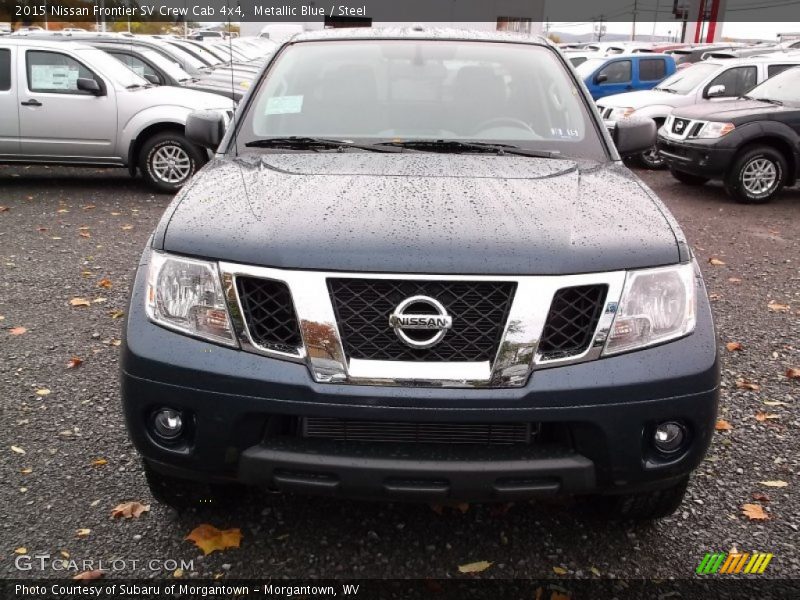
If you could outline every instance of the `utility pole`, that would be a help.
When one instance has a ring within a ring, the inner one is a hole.
[[[635,41],[636,31],[636,26],[638,7],[638,0],[634,0],[633,13],[632,24],[632,28],[630,41]]]
[[[604,18],[601,14],[598,20],[597,18],[595,25],[594,32],[597,36],[597,42],[601,41],[602,38],[606,31],[606,27],[604,23]]]

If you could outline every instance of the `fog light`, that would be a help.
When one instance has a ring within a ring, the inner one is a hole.
[[[656,427],[653,438],[653,444],[658,451],[665,454],[672,454],[682,449],[687,436],[686,431],[684,426],[677,422],[669,421],[660,424]]]
[[[156,434],[163,439],[172,441],[179,437],[183,431],[183,423],[180,413],[172,409],[163,408],[155,412],[153,419],[153,427]]]

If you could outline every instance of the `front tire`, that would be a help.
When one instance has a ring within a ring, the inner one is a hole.
[[[694,186],[701,186],[705,184],[709,181],[709,178],[702,177],[674,169],[670,169],[670,172],[673,177],[685,185]]]
[[[659,153],[656,146],[653,146],[652,148],[634,157],[636,162],[636,163],[649,170],[662,170],[666,168],[667,164],[663,157]]]
[[[156,134],[147,139],[142,146],[139,155],[139,168],[148,184],[159,192],[166,193],[176,193],[206,161],[202,152],[181,133],[177,131],[165,131]]]
[[[685,477],[675,484],[667,488],[653,491],[600,497],[595,505],[600,511],[604,517],[614,520],[648,521],[662,518],[672,515],[680,506],[684,498],[689,479]]]
[[[785,184],[787,175],[787,160],[778,150],[769,146],[755,146],[740,152],[736,156],[724,182],[726,191],[738,202],[742,203],[761,204],[769,202],[782,190]]]

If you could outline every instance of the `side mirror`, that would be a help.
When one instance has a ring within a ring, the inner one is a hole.
[[[706,97],[709,98],[720,97],[724,95],[726,91],[726,86],[721,84],[717,84],[719,85],[714,85],[709,87],[706,92]]]
[[[195,111],[188,116],[185,128],[186,136],[192,142],[208,149],[215,151],[219,145],[224,135],[225,129],[225,122],[222,114],[212,111]]]
[[[150,73],[146,74],[143,74],[143,78],[147,80],[150,83],[155,85],[159,85],[162,83],[161,82],[158,76],[154,74]]]
[[[78,90],[88,92],[96,96],[104,95],[99,84],[95,79],[89,78],[78,78],[76,84]]]
[[[656,145],[656,136],[657,128],[654,119],[633,116],[617,121],[612,137],[618,152],[623,158],[641,153],[651,148]]]
[[[605,82],[608,80],[608,76],[605,74],[598,74],[595,79],[595,83],[600,84]]]

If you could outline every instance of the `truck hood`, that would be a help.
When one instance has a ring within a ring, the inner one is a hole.
[[[672,114],[677,117],[699,120],[728,121],[740,122],[744,120],[748,121],[754,118],[770,118],[771,114],[782,112],[786,108],[774,104],[752,100],[743,99],[739,100],[729,100],[711,103],[703,103],[676,109]],[[799,110],[796,108],[790,108],[787,110]]]
[[[598,104],[607,107],[631,107],[635,109],[639,109],[647,106],[662,105],[676,107],[694,102],[694,94],[686,95],[676,94],[652,89],[623,93],[605,97],[598,101]]]
[[[663,206],[626,168],[614,163],[580,163],[569,160],[503,156],[403,153],[265,154],[214,160],[201,170],[167,210],[155,237],[155,246],[170,252],[262,266],[337,271],[457,274],[561,274],[605,271],[670,264],[680,261],[675,229]]]
[[[180,106],[192,110],[231,109],[235,109],[235,105],[230,98],[226,98],[218,94],[199,91],[177,86],[155,86],[144,89],[140,89],[131,93],[142,94],[141,106]]]

